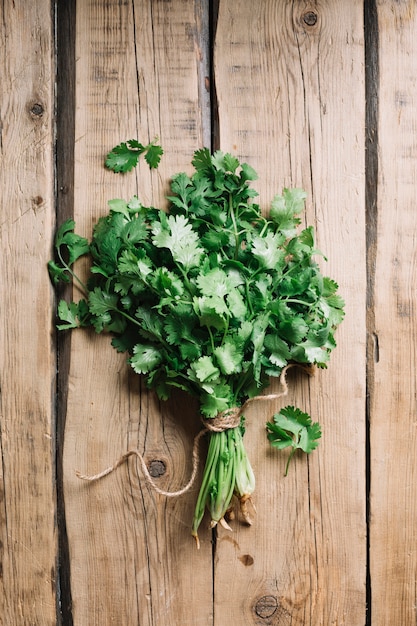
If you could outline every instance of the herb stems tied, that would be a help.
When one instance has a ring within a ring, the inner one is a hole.
[[[344,317],[344,304],[335,281],[323,275],[315,258],[321,254],[315,247],[313,227],[299,229],[306,196],[302,189],[285,189],[272,199],[268,217],[263,216],[250,183],[258,177],[252,167],[228,153],[217,151],[212,155],[206,148],[196,151],[192,160],[195,172],[190,176],[181,171],[172,177],[168,212],[143,205],[138,197],[110,200],[108,213],[99,218],[89,240],[76,234],[74,220],[68,220],[58,228],[55,239],[55,259],[48,263],[53,283],[79,281],[72,266],[81,257],[88,255],[91,272],[78,302],[60,301],[58,306],[59,330],[93,327],[97,333],[111,333],[113,348],[126,354],[129,364],[161,400],[167,400],[174,388],[198,398],[200,413],[206,421],[233,407],[241,407],[268,386],[272,377],[279,377],[288,363],[312,364],[325,369],[336,343],[335,332]],[[243,444],[244,422],[220,432],[210,432],[208,453],[192,524],[192,533],[198,543],[198,529],[208,508],[212,525],[227,526],[228,511],[237,497],[244,521],[250,523],[249,507],[256,480]],[[293,407],[285,407],[266,424],[267,436],[274,449],[291,448],[290,459],[298,448],[308,453],[316,447],[321,431],[308,415]],[[142,154],[151,169],[157,167],[164,150],[155,141],[146,145],[134,139],[113,148],[106,161],[107,168],[127,176]]]
[[[226,518],[230,508],[233,496],[237,496],[238,500],[244,505],[241,509],[246,522],[251,525],[251,520],[247,512],[247,503],[255,488],[255,477],[243,444],[243,427],[239,426],[219,432],[210,432],[210,438],[208,452],[201,486],[196,505],[192,526],[192,533],[199,546],[198,529],[203,518],[206,507],[211,515],[211,528],[215,527],[219,522],[224,526],[229,528]]]

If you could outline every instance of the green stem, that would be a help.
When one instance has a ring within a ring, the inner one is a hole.
[[[213,481],[217,462],[219,454],[219,438],[214,437],[212,432],[210,436],[209,447],[201,485],[195,508],[192,529],[192,535],[197,538],[198,537],[197,532],[203,517],[206,504],[209,494],[209,489]]]
[[[60,248],[57,248],[58,257],[62,265],[69,273],[72,277],[81,287],[85,297],[89,296],[88,295],[88,288],[75,273],[71,268],[64,260],[61,254]]]
[[[229,194],[229,210],[233,225],[233,227],[235,238],[235,247],[234,260],[237,260],[238,256],[240,242],[239,241],[239,234],[237,226],[236,219],[234,212],[233,205],[233,199],[232,194]]]
[[[248,305],[250,313],[250,316],[253,317],[254,313],[253,307],[252,306],[249,288],[249,283],[245,278],[245,286],[246,302]]]
[[[296,451],[296,449],[297,448],[293,447],[291,452],[289,456],[286,464],[284,476],[286,477],[287,476],[290,462],[294,455]]]
[[[206,506],[211,514],[212,526],[223,519],[229,508],[234,493],[240,497],[249,498],[254,489],[255,484],[254,475],[245,451],[240,427],[234,427],[221,432],[210,432],[209,447],[201,485],[195,509],[192,527],[192,534],[198,542],[198,529],[203,518]]]
[[[293,303],[298,304],[309,307],[310,309],[313,304],[314,303],[308,302],[294,298],[288,298],[283,300],[286,303]]]
[[[220,521],[224,516],[229,508],[235,487],[235,471],[236,451],[234,437],[234,429],[231,429],[215,434],[220,436],[220,443],[221,453],[219,457],[217,476],[217,483],[215,491],[215,498],[210,503],[210,510],[212,523]]]

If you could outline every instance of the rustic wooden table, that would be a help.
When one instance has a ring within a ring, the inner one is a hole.
[[[416,308],[417,14],[415,1],[191,0],[58,0],[4,0],[1,6],[0,195],[1,207],[0,624],[6,626],[179,626],[280,625],[410,626],[416,624],[417,515],[416,398]],[[305,221],[315,227],[318,246],[330,259],[319,261],[326,273],[335,278],[346,301],[346,318],[337,334],[338,345],[328,368],[312,378],[292,373],[288,401],[308,410],[324,427],[319,449],[307,458],[297,457],[287,478],[283,477],[286,455],[269,450],[263,426],[277,408],[272,402],[248,408],[246,444],[257,478],[255,523],[251,528],[235,522],[232,533],[220,528],[213,534],[204,523],[198,552],[189,533],[197,489],[178,499],[165,499],[145,484],[133,458],[104,480],[89,486],[76,478],[75,469],[92,474],[112,464],[127,448],[138,448],[149,462],[162,461],[166,470],[157,480],[162,489],[177,489],[189,479],[192,439],[200,427],[196,404],[179,393],[166,403],[159,403],[110,345],[109,338],[80,331],[58,337],[54,329],[55,295],[46,272],[56,224],[73,215],[79,233],[89,236],[94,223],[107,211],[107,200],[138,195],[144,203],[165,208],[169,177],[179,170],[190,172],[192,152],[202,146],[231,152],[257,169],[261,207],[266,211],[274,195],[287,186],[301,186],[309,193]],[[159,170],[152,173],[143,165],[128,175],[116,176],[102,166],[109,148],[132,137],[146,142],[158,135],[165,151]]]

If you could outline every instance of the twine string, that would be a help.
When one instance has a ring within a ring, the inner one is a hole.
[[[288,364],[282,371],[279,379],[281,387],[281,392],[256,396],[248,399],[241,407],[232,407],[220,413],[215,418],[203,418],[204,427],[194,438],[192,453],[192,471],[190,479],[184,487],[176,491],[167,491],[159,488],[154,481],[149,471],[143,456],[137,449],[132,449],[123,454],[113,465],[94,475],[81,474],[77,469],[76,476],[80,479],[89,482],[95,482],[105,477],[110,474],[123,464],[130,456],[136,456],[140,463],[142,470],[145,479],[155,492],[166,497],[178,497],[189,491],[193,486],[198,470],[200,458],[199,459],[198,449],[200,441],[207,432],[221,432],[239,426],[243,414],[248,405],[257,401],[265,401],[274,400],[288,395],[288,384],[286,379],[286,375],[289,368],[299,364]],[[312,366],[301,366],[311,376],[313,372]]]
[[[89,482],[94,482],[100,480],[114,471],[121,465],[131,456],[136,456],[141,464],[142,471],[147,482],[151,485],[155,492],[166,497],[177,497],[182,495],[191,489],[197,474],[199,463],[198,446],[200,440],[206,431],[202,429],[196,436],[194,440],[192,455],[192,471],[191,476],[187,484],[181,489],[177,491],[168,491],[160,489],[155,483],[149,471],[143,456],[137,449],[132,449],[123,454],[116,462],[116,463],[97,474],[93,475],[87,475],[80,473],[77,469],[76,474],[79,479]]]

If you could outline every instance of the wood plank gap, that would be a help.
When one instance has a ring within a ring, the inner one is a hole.
[[[366,99],[365,128],[366,132],[365,143],[365,195],[366,231],[367,311],[366,319],[367,327],[367,343],[366,352],[367,356],[366,377],[366,507],[367,529],[367,560],[366,601],[367,605],[366,626],[371,626],[372,620],[372,586],[370,564],[371,547],[370,542],[370,526],[371,506],[370,501],[371,479],[371,438],[370,434],[372,397],[375,385],[375,364],[378,360],[378,339],[375,329],[375,283],[377,240],[378,212],[378,124],[379,110],[378,106],[379,84],[379,54],[378,15],[376,0],[369,0],[364,2],[364,22],[365,62],[365,95]]]
[[[76,18],[76,0],[55,0],[55,13],[56,97],[56,135],[55,140],[56,150],[55,154],[56,182],[55,192],[56,198],[56,219],[58,225],[73,216],[74,196],[74,153],[75,131],[75,40]],[[56,336],[57,365],[56,396],[56,465],[57,499],[58,553],[57,579],[58,583],[57,604],[57,623],[64,626],[73,626],[69,548],[66,526],[64,494],[63,487],[63,453],[71,347],[71,334],[57,331]],[[71,299],[71,286],[58,288],[57,298]]]
[[[210,0],[209,5],[209,49],[210,47],[209,68],[210,96],[211,140],[210,145],[211,153],[220,148],[220,137],[219,120],[218,103],[215,78],[214,65],[214,50],[219,11],[219,4],[220,0]]]
[[[212,122],[212,112],[211,107],[212,97],[211,88],[212,82],[211,78],[212,56],[211,19],[211,4],[204,0],[195,0],[195,4],[196,42],[198,49],[198,55],[199,61],[198,68],[198,80],[199,100],[201,111],[202,137],[204,147],[211,148]]]

